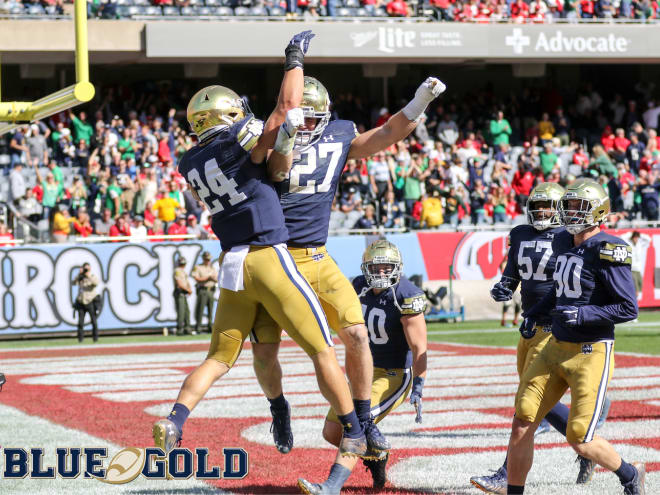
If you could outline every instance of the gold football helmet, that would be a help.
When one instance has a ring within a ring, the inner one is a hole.
[[[539,184],[531,191],[526,204],[528,222],[537,230],[543,230],[561,225],[558,212],[559,207],[559,203],[564,193],[564,189],[558,184],[549,182],[545,182]]]
[[[398,248],[392,243],[386,240],[377,240],[367,247],[363,255],[361,269],[367,283],[371,288],[380,289],[385,289],[393,286],[398,283],[402,273],[403,264],[401,254]]]
[[[237,93],[230,89],[219,85],[214,85],[203,88],[192,97],[187,108],[187,118],[192,130],[201,142],[212,134],[241,120],[250,112],[245,102]]]
[[[562,224],[566,226],[567,231],[572,234],[577,234],[592,226],[600,225],[605,219],[610,210],[610,200],[607,193],[601,185],[592,179],[578,179],[573,183],[568,185],[560,202],[560,217]]]
[[[301,105],[305,119],[316,119],[316,125],[313,130],[299,129],[295,138],[295,146],[299,147],[311,145],[319,138],[328,124],[330,117],[330,98],[327,90],[321,82],[314,78],[309,76],[304,76],[304,87]]]

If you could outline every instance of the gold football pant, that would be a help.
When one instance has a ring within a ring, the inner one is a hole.
[[[361,304],[353,286],[340,270],[334,261],[328,254],[325,247],[315,248],[295,248],[291,247],[287,249],[293,257],[299,270],[305,277],[317,295],[330,325],[336,331],[357,324],[364,323]],[[279,325],[263,307],[258,312],[254,329],[251,335],[251,340],[256,343],[280,343],[282,327],[290,334],[288,327]]]
[[[254,326],[258,308],[263,307],[272,317],[280,328],[287,328],[289,335],[311,356],[333,345],[328,324],[320,303],[314,292],[300,272],[296,268],[295,262],[284,246],[266,247],[251,246],[244,261],[243,268],[244,289],[240,291],[221,289],[213,327],[213,331],[208,357],[226,364],[231,367],[239,356],[244,341]]]
[[[614,368],[613,341],[608,341],[593,343],[574,343],[559,341],[551,336],[549,341],[527,368],[523,374],[516,397],[516,418],[529,422],[539,422],[560,399],[570,386],[571,392],[571,404],[566,437],[569,443],[574,444],[592,441],[606,394],[608,383]]]
[[[519,377],[521,377],[532,362],[545,346],[551,337],[551,332],[547,332],[543,331],[544,326],[538,325],[535,327],[536,333],[532,338],[528,339],[521,336],[517,346],[517,369]]]
[[[398,407],[407,399],[412,387],[412,369],[387,369],[374,367],[373,376],[371,398],[371,413],[374,419],[374,423],[380,422],[385,416]],[[326,419],[339,424],[340,422],[334,410],[331,408],[328,413]]]

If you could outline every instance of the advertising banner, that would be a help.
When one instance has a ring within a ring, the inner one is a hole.
[[[218,241],[165,243],[107,243],[91,245],[67,245],[47,244],[12,248],[0,247],[0,299],[3,303],[0,315],[0,335],[33,332],[59,332],[75,330],[78,321],[73,306],[78,290],[74,281],[82,264],[88,262],[101,282],[99,288],[103,303],[98,322],[100,329],[159,328],[174,326],[176,319],[173,272],[179,254],[187,259],[186,269],[189,275],[193,267],[201,262],[201,252],[210,251],[216,269],[220,248]],[[405,275],[421,274],[426,281],[447,281],[451,270],[459,288],[465,282],[495,280],[500,274],[500,266],[507,253],[507,232],[480,231],[476,232],[420,232],[385,236],[402,251]],[[642,307],[660,307],[660,229],[639,229],[648,245],[644,258],[639,261],[643,278]],[[345,275],[352,278],[360,274],[361,257],[366,246],[380,236],[338,236],[329,238],[327,246],[329,252]],[[196,298],[194,292],[188,299],[193,323]],[[615,235],[623,235],[631,229],[609,231]]]
[[[313,29],[319,38],[333,41],[315,44],[309,58],[314,61],[328,60],[345,62],[352,61],[400,61],[404,63],[471,58],[519,63],[520,61],[567,60],[628,61],[660,58],[660,30],[654,25],[606,24],[487,24],[423,22],[418,23],[366,22],[325,22],[300,25],[300,29]],[[243,59],[248,58],[281,59],[281,49],[291,36],[291,27],[288,23],[239,22],[231,23],[223,22],[221,29],[216,22],[158,22],[146,22],[146,54],[148,58],[192,58]],[[257,29],[260,35],[250,37],[243,34]]]

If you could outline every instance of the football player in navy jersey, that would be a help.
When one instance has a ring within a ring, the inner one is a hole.
[[[511,300],[516,289],[520,284],[523,311],[528,311],[552,289],[556,257],[553,253],[552,244],[554,238],[565,231],[559,219],[559,203],[565,191],[559,184],[546,182],[538,185],[531,191],[526,204],[528,224],[514,227],[508,237],[509,250],[506,264],[501,279],[491,290],[491,296],[494,300],[502,302]],[[547,314],[539,315],[531,332],[521,334],[517,348],[517,369],[520,378],[530,364],[548,342],[551,335],[551,315]],[[507,458],[502,465],[493,475],[471,477],[472,484],[486,493],[499,494],[506,494],[507,482]],[[558,402],[550,411],[543,421],[551,424],[565,436],[569,412],[566,406]],[[587,483],[593,474],[594,464],[588,459],[579,457],[580,468],[577,483]]]
[[[363,275],[355,278],[352,284],[359,296],[370,337],[369,345],[374,364],[370,412],[376,423],[404,402],[412,389],[410,402],[416,409],[416,422],[421,423],[423,387],[427,368],[427,336],[424,312],[426,301],[423,291],[402,275],[403,264],[400,252],[396,246],[386,240],[377,240],[365,250],[361,267]],[[338,494],[356,464],[358,459],[345,459],[338,455],[327,480],[320,485],[300,478],[298,482],[303,493],[328,495]],[[389,454],[383,451],[376,459],[363,461],[372,474],[374,488],[382,488],[386,482],[386,465]],[[341,427],[333,410],[329,411],[323,430],[324,439],[337,446],[341,437]]]
[[[331,206],[336,193],[340,177],[348,159],[367,157],[407,137],[430,102],[445,90],[445,85],[436,78],[429,78],[420,85],[411,101],[385,124],[358,135],[354,122],[343,120],[330,121],[330,99],[326,89],[317,79],[305,77],[302,105],[306,123],[296,133],[293,164],[289,174],[272,169],[271,176],[279,182],[277,186],[289,236],[288,247],[299,269],[306,277],[318,296],[331,326],[346,345],[346,366],[357,414],[364,427],[371,451],[380,452],[390,449],[389,441],[377,430],[370,416],[370,404],[373,363],[368,344],[368,338],[359,300],[350,283],[327,253],[325,246],[328,235]],[[252,335],[255,372],[270,404],[273,418],[273,435],[276,446],[281,453],[288,453],[294,444],[290,425],[290,408],[282,393],[282,373],[277,357],[282,330],[265,311],[260,311]]]
[[[525,480],[533,461],[534,430],[569,387],[571,392],[571,406],[566,429],[566,440],[579,454],[616,473],[627,495],[644,495],[645,465],[626,463],[607,441],[595,434],[596,424],[604,404],[608,383],[613,371],[614,325],[637,318],[638,310],[634,284],[631,272],[631,248],[621,239],[600,231],[599,227],[610,211],[610,200],[602,186],[590,179],[580,179],[567,187],[560,203],[560,218],[567,231],[556,234],[552,246],[556,258],[552,289],[538,302],[524,313],[525,319],[521,328],[523,333],[532,330],[541,316],[552,307],[552,336],[523,374],[516,397],[516,409],[508,451],[508,494],[524,493]]]
[[[339,409],[343,432],[340,448],[342,455],[365,455],[367,448],[364,430],[355,413],[348,384],[335,355],[327,321],[317,296],[297,268],[285,245],[288,235],[278,197],[268,176],[265,161],[269,146],[274,148],[272,155],[280,155],[278,166],[286,167],[286,157],[291,154],[296,130],[303,121],[301,109],[289,109],[300,104],[303,81],[302,64],[312,33],[307,31],[294,36],[286,50],[285,72],[277,107],[265,128],[276,128],[286,114],[286,119],[277,132],[277,138],[262,133],[263,124],[249,114],[242,99],[230,89],[219,86],[206,87],[194,95],[188,106],[188,120],[200,141],[181,158],[178,168],[193,192],[209,209],[212,215],[212,227],[222,246],[219,282],[221,288],[209,351],[205,361],[185,379],[171,414],[153,426],[155,445],[168,452],[180,441],[184,424],[190,412],[204,396],[213,383],[228,372],[241,352],[243,342],[253,327],[258,308],[263,306],[279,325],[288,329],[292,338],[306,351],[313,361],[321,391],[330,403]]]

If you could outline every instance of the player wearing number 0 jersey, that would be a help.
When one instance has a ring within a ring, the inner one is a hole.
[[[203,397],[213,383],[229,371],[241,351],[243,342],[254,325],[258,308],[264,308],[278,324],[289,329],[291,337],[306,351],[313,361],[321,390],[329,402],[341,409],[340,419],[344,427],[340,450],[343,455],[364,455],[367,448],[364,430],[355,413],[348,384],[335,356],[326,319],[317,297],[296,266],[286,247],[288,236],[277,194],[267,174],[265,160],[268,149],[275,142],[268,162],[286,168],[286,155],[290,158],[295,133],[303,118],[299,106],[303,85],[302,60],[313,33],[307,31],[294,36],[286,50],[287,60],[278,106],[265,126],[276,128],[285,113],[287,118],[277,131],[277,140],[262,131],[263,125],[251,115],[242,99],[232,90],[219,86],[207,87],[195,93],[188,106],[188,119],[200,142],[183,156],[178,168],[196,196],[203,201],[212,214],[212,227],[222,245],[219,281],[221,288],[208,355],[205,361],[186,378],[170,415],[153,426],[155,444],[168,452],[181,438],[182,427],[190,412]]]
[[[400,252],[395,245],[385,240],[377,240],[365,250],[361,267],[363,275],[353,280],[353,286],[358,294],[371,339],[369,344],[374,364],[373,380],[371,390],[371,413],[376,424],[404,402],[412,390],[411,401],[417,411],[416,421],[421,423],[422,411],[422,393],[427,364],[427,340],[424,313],[426,299],[422,290],[414,285],[403,274],[403,264]],[[322,484],[312,483],[300,478],[299,485],[304,493],[319,495],[338,494],[357,461],[350,459],[342,459],[338,456],[335,462],[342,469],[334,467],[329,478]],[[372,475],[374,488],[380,489],[385,485],[388,453],[382,453],[377,460],[363,460]],[[324,439],[337,446],[341,431],[336,414],[331,409],[327,416],[323,431]]]
[[[523,493],[525,481],[533,459],[534,431],[541,419],[570,387],[571,406],[566,429],[566,439],[577,453],[616,473],[627,495],[644,495],[644,464],[633,465],[626,463],[607,441],[595,434],[596,424],[603,407],[608,383],[613,371],[614,325],[637,318],[638,309],[631,269],[631,248],[623,240],[598,230],[610,210],[610,200],[602,186],[591,179],[581,179],[568,186],[560,202],[560,218],[567,231],[556,236],[552,246],[557,257],[553,278],[553,286],[547,295],[524,313],[523,332],[533,328],[537,319],[551,310],[552,320],[552,337],[522,375],[516,398],[516,410],[509,446],[508,471],[508,494]]]
[[[352,286],[326,251],[325,245],[328,235],[331,206],[336,193],[340,177],[348,159],[369,156],[408,136],[429,103],[445,89],[444,83],[434,78],[429,78],[421,84],[411,102],[382,126],[358,135],[354,122],[342,120],[330,121],[330,99],[326,89],[317,79],[305,77],[302,107],[305,114],[305,125],[297,132],[293,165],[288,176],[273,177],[280,181],[277,185],[289,235],[288,248],[299,269],[309,281],[320,300],[331,326],[346,345],[346,367],[358,416],[364,425],[370,450],[377,453],[388,450],[391,446],[374,425],[370,413],[370,403],[373,362],[369,351],[368,340],[360,303]],[[288,453],[294,444],[290,426],[290,408],[282,393],[281,372],[277,357],[282,327],[273,321],[265,310],[258,315],[252,335],[255,371],[272,409],[274,442],[281,453]]]
[[[553,243],[566,238],[566,232],[559,219],[559,203],[564,192],[562,187],[554,183],[541,183],[532,190],[528,198],[526,209],[529,224],[514,227],[508,237],[509,250],[507,262],[500,281],[492,288],[491,295],[496,301],[506,301],[511,299],[516,289],[520,285],[523,312],[528,311],[553,288],[556,256],[553,252]],[[538,316],[532,331],[521,333],[517,348],[517,370],[520,377],[548,342],[551,335],[551,316],[548,312]],[[487,493],[506,494],[507,462],[506,457],[503,464],[493,475],[471,477],[470,481],[473,485]],[[544,419],[545,424],[549,423],[565,436],[569,408],[558,402]],[[592,476],[594,464],[585,458],[579,458],[580,464],[578,483],[586,483]]]

